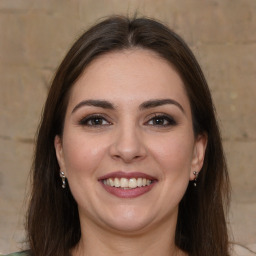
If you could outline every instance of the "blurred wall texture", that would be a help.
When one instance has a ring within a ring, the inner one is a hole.
[[[220,122],[229,169],[233,188],[230,221],[233,232],[233,240],[256,251],[256,83],[256,0],[0,0],[0,252],[5,253],[18,250],[24,237],[23,224],[23,218],[25,210],[24,198],[32,158],[34,137],[51,79],[58,65],[68,49],[74,41],[83,31],[102,17],[111,14],[126,14],[133,15],[136,11],[139,16],[148,16],[162,20],[183,37],[188,43],[197,57],[209,82]]]

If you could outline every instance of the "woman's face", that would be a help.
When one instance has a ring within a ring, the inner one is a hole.
[[[175,227],[179,203],[183,196],[190,180],[194,179],[193,171],[199,171],[203,162],[206,140],[204,136],[194,137],[190,105],[181,78],[171,65],[151,51],[138,49],[109,53],[99,57],[90,64],[72,88],[66,114],[63,133],[62,137],[56,136],[55,141],[56,152],[61,171],[65,173],[72,193],[78,205],[80,220],[82,225],[95,225],[102,228],[127,232],[132,232],[164,227],[168,224]]]

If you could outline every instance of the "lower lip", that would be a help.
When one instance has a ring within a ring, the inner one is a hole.
[[[140,196],[150,191],[156,183],[157,182],[154,182],[147,186],[140,187],[129,189],[125,189],[114,187],[108,186],[101,182],[102,185],[105,190],[110,193],[120,198],[135,198]]]

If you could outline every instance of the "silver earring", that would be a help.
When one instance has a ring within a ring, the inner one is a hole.
[[[64,172],[60,171],[60,176],[62,180],[62,188],[64,189],[66,186],[66,178]]]
[[[195,176],[194,183],[193,183],[196,188],[197,184],[197,182],[196,184],[198,176],[199,173],[195,171],[193,173]]]

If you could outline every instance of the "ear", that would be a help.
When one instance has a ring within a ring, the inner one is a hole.
[[[204,161],[205,153],[208,139],[207,134],[201,134],[200,136],[199,134],[195,141],[193,153],[193,159],[192,157],[190,176],[190,180],[194,180],[195,179],[195,175],[192,173],[195,171],[199,173],[203,165]]]
[[[65,161],[64,160],[63,149],[61,137],[58,135],[56,135],[54,141],[55,150],[58,163],[61,171],[66,175]]]

